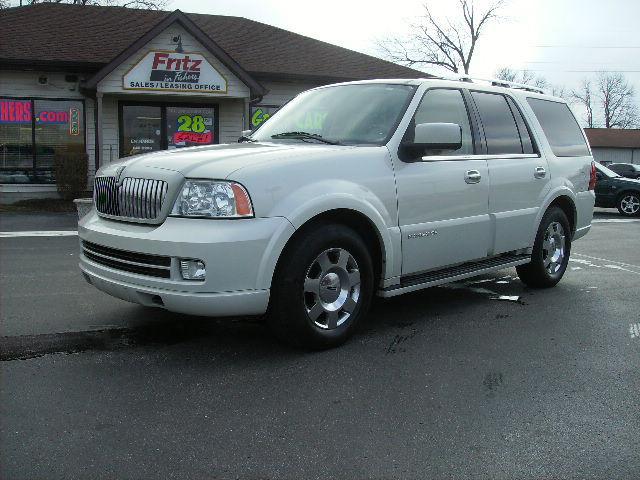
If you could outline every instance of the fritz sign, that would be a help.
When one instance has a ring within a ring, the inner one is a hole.
[[[123,76],[123,89],[131,90],[172,91],[194,93],[227,93],[227,80],[211,65],[203,55],[193,52],[178,53],[169,51],[153,51],[148,53]]]

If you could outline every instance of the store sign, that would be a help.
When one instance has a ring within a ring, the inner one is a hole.
[[[31,111],[31,101],[26,101],[2,100],[0,103],[0,123],[31,123],[32,118]]]
[[[199,144],[211,144],[214,138],[211,129],[213,125],[213,119],[210,117],[205,117],[201,115],[194,115],[182,114],[177,119],[178,129],[173,135],[173,145],[185,145],[186,143]]]
[[[69,111],[69,132],[71,136],[76,136],[80,134],[80,109],[73,107]]]
[[[72,107],[68,110],[41,110],[35,112],[35,120],[36,124],[56,125],[68,125],[69,129],[69,134],[75,136],[80,134],[81,111],[76,107]],[[32,105],[30,100],[0,100],[0,124],[30,124],[32,121]]]
[[[130,90],[172,91],[196,93],[227,93],[227,80],[211,65],[203,55],[193,52],[180,53],[168,51],[152,51],[147,54],[123,76],[123,89]]]

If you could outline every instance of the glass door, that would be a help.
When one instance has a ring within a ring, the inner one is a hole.
[[[168,106],[166,109],[167,133],[167,148],[171,149],[192,146],[218,143],[215,137],[215,108],[209,108],[178,106]]]
[[[123,157],[149,152],[162,149],[162,110],[160,106],[126,105],[122,105],[121,134],[121,149],[120,156]]]

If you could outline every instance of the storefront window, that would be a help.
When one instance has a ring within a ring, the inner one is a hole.
[[[157,106],[125,105],[122,111],[122,149],[121,156],[127,156],[139,154],[162,149],[161,142],[161,132],[162,122],[161,107]]]
[[[173,107],[167,107],[166,111],[167,125],[167,144],[169,149],[189,146],[202,145],[217,143],[214,137],[215,114],[215,110],[211,108]]]
[[[34,174],[36,183],[51,183],[55,181],[54,168],[56,156],[61,157],[63,162],[65,155],[85,153],[84,140],[84,130],[80,121],[82,109],[82,102],[76,101],[67,101],[35,100],[35,131],[36,165]]]
[[[135,104],[123,103],[121,105],[121,121],[120,125],[121,157],[145,153],[152,151],[218,143],[217,132],[217,106],[211,106],[207,107],[175,104]]]
[[[254,130],[267,120],[280,108],[279,106],[267,105],[253,105],[250,110],[251,129]]]
[[[57,155],[63,157],[67,154],[85,152],[85,140],[83,102],[74,100],[45,100],[0,98],[0,183],[55,183],[54,159]]]

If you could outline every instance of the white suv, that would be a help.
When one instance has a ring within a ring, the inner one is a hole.
[[[252,134],[241,137],[239,144],[198,147],[146,154],[100,169],[95,180],[95,209],[80,222],[81,268],[90,284],[120,299],[188,314],[218,316],[265,314],[278,337],[295,344],[319,348],[336,346],[348,338],[365,315],[374,294],[387,297],[514,266],[523,282],[532,287],[552,287],[563,277],[573,242],[590,230],[594,202],[595,168],[585,137],[565,101],[527,88],[486,85],[475,82],[426,79],[362,81],[320,87],[300,94]]]

